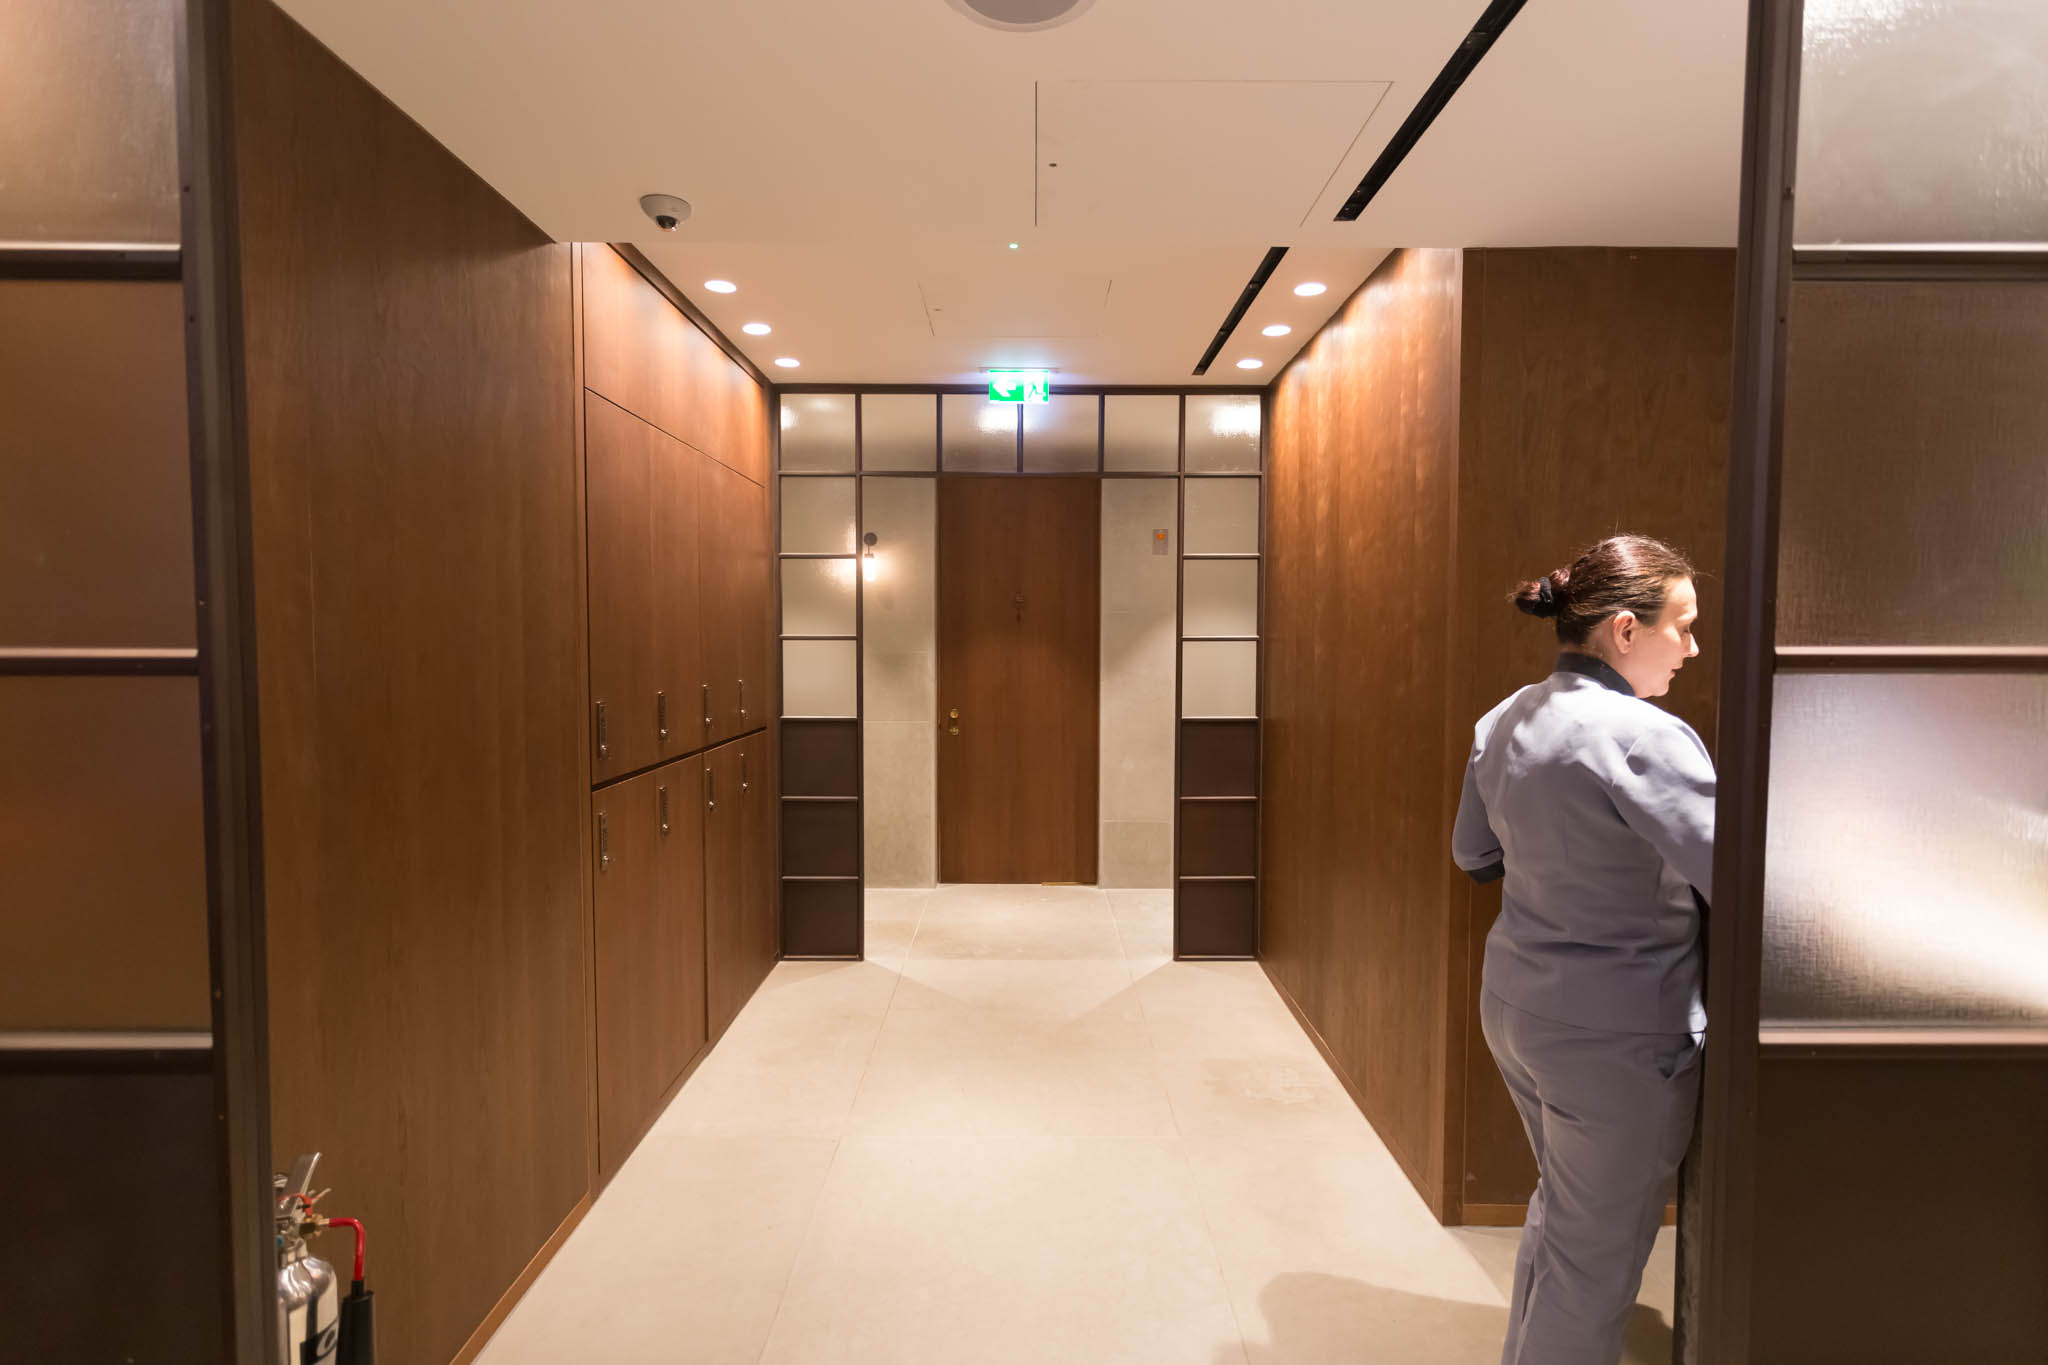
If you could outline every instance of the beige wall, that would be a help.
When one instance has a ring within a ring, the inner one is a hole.
[[[865,478],[861,530],[877,534],[878,577],[864,587],[864,832],[867,886],[888,888],[934,886],[937,867],[936,820],[935,481],[929,478]]]
[[[1100,725],[1100,885],[1107,887],[1170,887],[1173,859],[1176,593],[1178,482],[1173,479],[1105,479],[1102,484],[1102,567]],[[1167,531],[1166,553],[1154,553],[1155,531]]]

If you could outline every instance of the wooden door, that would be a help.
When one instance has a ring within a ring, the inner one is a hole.
[[[755,984],[747,979],[745,864],[743,841],[744,799],[740,744],[726,744],[704,754],[703,829],[709,1028],[714,1035],[725,1029]]]
[[[665,1009],[675,1028],[673,1053],[664,1058],[664,1091],[703,1048],[708,1038],[704,812],[698,798],[703,786],[704,760],[699,756],[659,768],[652,776],[656,782],[656,814],[661,874],[658,887],[662,936],[658,948],[674,997]]]
[[[722,743],[740,734],[739,682],[744,670],[743,610],[739,597],[745,579],[739,566],[745,555],[743,528],[735,522],[745,515],[741,487],[753,487],[714,459],[700,455],[697,460],[699,482],[703,681],[706,689],[699,700],[706,720],[701,737],[706,744]]]
[[[754,986],[768,974],[780,956],[780,933],[777,910],[777,871],[775,850],[780,808],[773,726],[746,739],[741,746],[742,829],[741,848],[743,866],[744,936],[751,965],[750,973]]]
[[[1092,478],[989,478],[950,476],[939,479],[939,803],[940,879],[947,882],[1095,882],[1097,875],[1100,551],[1100,485]]]
[[[675,824],[679,804],[685,815],[694,811],[688,794],[674,791],[677,781],[692,781],[701,764],[694,758],[593,793],[597,1029],[600,1164],[607,1173],[617,1169],[654,1117],[655,1107],[703,1039],[701,910],[693,936],[688,897],[677,897],[675,860],[687,856],[694,867],[698,855],[689,852],[694,821]],[[669,830],[662,832],[662,791],[668,789]]]
[[[600,782],[659,762],[653,630],[654,551],[651,508],[654,446],[662,434],[628,412],[598,396],[588,394],[586,438],[589,634],[593,779]]]
[[[662,760],[702,747],[702,687],[706,677],[703,658],[699,487],[697,468],[703,458],[689,447],[649,427],[653,518],[651,613],[652,617],[651,684],[654,689],[657,749]]]
[[[739,722],[742,733],[766,727],[776,711],[777,691],[775,686],[776,626],[773,576],[776,571],[766,489],[743,479],[736,484],[740,504],[741,549],[737,567],[741,578],[736,595],[740,606],[741,674],[743,685],[739,699]]]

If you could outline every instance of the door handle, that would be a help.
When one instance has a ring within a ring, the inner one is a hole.
[[[750,790],[749,769],[747,755],[743,750],[739,755],[740,761],[741,790],[744,794]]]
[[[745,691],[746,683],[744,679],[738,679],[739,715],[743,721],[747,716],[748,712],[746,704]]]
[[[665,836],[669,835],[671,831],[669,793],[666,785],[658,786],[659,825],[661,834]]]
[[[600,812],[598,820],[598,845],[600,872],[607,872],[610,865],[608,815]]]
[[[669,739],[668,712],[665,691],[657,691],[657,718],[658,738],[664,743]]]
[[[601,760],[607,759],[609,755],[607,713],[606,702],[599,701],[595,703],[596,756]]]
[[[949,722],[948,731],[949,735],[957,736],[961,733],[959,724],[960,712],[957,708],[951,708],[949,715]]]
[[[713,725],[711,694],[711,688],[708,682],[701,685],[702,699],[702,724],[707,728]]]
[[[715,772],[708,767],[705,772],[707,809],[714,811],[716,807],[715,786]]]

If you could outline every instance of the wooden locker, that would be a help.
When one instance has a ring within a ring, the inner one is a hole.
[[[774,585],[776,569],[767,489],[743,480],[736,490],[741,547],[738,563],[740,581],[736,597],[741,615],[738,628],[742,646],[742,673],[746,686],[740,725],[744,733],[771,725],[779,702],[776,681],[777,628]]]
[[[625,410],[596,395],[587,394],[586,464],[589,583],[589,658],[592,714],[589,719],[593,780],[601,782],[654,764],[660,757],[655,711],[658,686],[653,637],[655,562],[652,504],[654,447],[662,435]]]
[[[759,493],[750,482],[708,457],[699,461],[701,515],[706,519],[700,539],[702,566],[704,672],[709,685],[710,721],[705,734],[706,743],[722,743],[743,733],[741,692],[753,647],[746,635],[748,576],[744,568],[752,553],[746,521],[752,503],[747,490]],[[757,683],[748,687],[745,703],[750,714],[759,703]]]
[[[740,742],[742,787],[742,894],[751,992],[772,969],[780,955],[780,936],[777,909],[776,841],[779,822],[778,766],[773,741],[775,729],[772,725]]]
[[[755,984],[747,978],[749,962],[745,855],[745,797],[739,744],[725,744],[708,752],[703,759],[705,782],[703,810],[704,888],[709,1025],[713,1037],[723,1031],[744,1003]]]
[[[702,457],[686,445],[651,429],[653,543],[652,548],[653,583],[650,595],[652,688],[655,694],[656,749],[663,760],[701,748],[707,739],[702,722],[705,672],[702,623],[703,602],[699,468]]]

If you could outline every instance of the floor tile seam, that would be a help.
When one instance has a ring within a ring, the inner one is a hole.
[[[1189,1135],[1182,1123],[1178,1107],[1174,1100],[1172,1088],[1167,1082],[1166,1071],[1143,992],[1133,978],[1140,1030],[1144,1037],[1147,1050],[1152,1059],[1153,1081],[1159,1088],[1166,1101],[1169,1115],[1173,1123],[1175,1136],[1183,1140]]]
[[[1187,1198],[1200,1222],[1237,1338],[1241,1360],[1250,1362],[1250,1348],[1242,1320],[1238,1312],[1235,1290],[1221,1253],[1221,1245],[1208,1207],[1195,1176],[1190,1156],[1189,1139],[1184,1136],[1174,1140],[1174,1151],[1180,1159],[1180,1168]]]
[[[804,1227],[784,1275],[782,1284],[777,1294],[775,1308],[755,1357],[755,1365],[761,1365],[773,1340],[774,1331],[782,1316],[797,1269],[809,1247],[833,1172],[837,1167],[843,1139],[834,1137],[832,1156],[811,1200]]]

